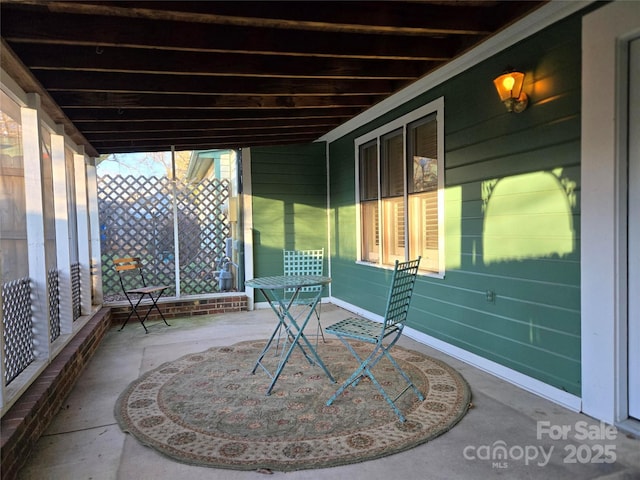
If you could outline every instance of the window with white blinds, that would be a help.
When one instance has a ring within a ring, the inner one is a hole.
[[[442,124],[444,104],[443,99],[439,99],[356,140],[357,187],[359,208],[359,261],[391,267],[396,260],[404,261],[422,256],[420,270],[440,275],[444,274],[443,232],[442,228],[443,210],[443,141],[444,129]]]

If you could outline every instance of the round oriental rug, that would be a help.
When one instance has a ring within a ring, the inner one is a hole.
[[[369,380],[365,378],[354,388],[349,388],[329,407],[326,401],[359,364],[339,341],[333,339],[319,345],[318,352],[338,383],[331,383],[320,367],[311,365],[296,348],[269,397],[264,394],[271,380],[260,367],[253,376],[250,372],[267,340],[242,342],[228,347],[215,347],[200,353],[189,354],[146,373],[132,383],[120,396],[115,407],[115,415],[122,429],[132,434],[142,443],[178,461],[201,466],[247,470],[266,469],[284,471],[327,467],[359,462],[393,454],[412,448],[448,431],[466,414],[471,398],[470,389],[461,375],[443,362],[397,345],[390,352],[426,397],[421,403],[411,391],[405,392],[396,403],[407,418],[403,424]],[[384,358],[374,369],[375,376],[392,398],[404,388],[403,380]],[[356,350],[363,355],[371,350],[369,345],[357,344]],[[262,362],[272,361],[274,369],[277,359],[270,351]]]

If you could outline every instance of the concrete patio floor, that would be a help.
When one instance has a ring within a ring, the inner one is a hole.
[[[370,480],[395,478],[412,479],[475,479],[500,478],[527,479],[640,479],[640,439],[612,428],[605,432],[603,425],[584,415],[575,413],[403,336],[400,344],[442,360],[458,370],[471,386],[474,406],[452,430],[437,438],[406,452],[375,460],[332,468],[284,473],[275,471],[271,477],[298,480],[329,478],[333,479]],[[120,333],[115,326],[109,331],[95,356],[82,374],[67,401],[35,448],[34,452],[20,473],[20,479],[90,480],[165,480],[217,479],[238,480],[263,478],[265,473],[190,466],[169,459],[142,445],[132,436],[122,432],[114,417],[114,405],[121,392],[142,373],[189,353],[202,351],[214,346],[230,345],[245,340],[267,338],[274,327],[275,318],[270,309],[248,312],[169,320],[170,328],[161,323],[150,323],[147,335],[138,323],[130,323]],[[322,321],[325,326],[350,314],[334,305],[322,304]],[[505,460],[485,459],[499,445],[506,446],[508,454]],[[571,431],[565,438],[549,438],[563,429]],[[583,440],[578,438],[585,429],[595,438]]]

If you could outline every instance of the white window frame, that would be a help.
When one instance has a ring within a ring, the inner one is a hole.
[[[356,217],[357,253],[357,264],[372,265],[382,268],[392,268],[392,266],[383,264],[382,240],[379,245],[378,261],[374,263],[362,260],[362,221],[360,197],[360,147],[373,141],[377,142],[378,150],[378,167],[380,163],[380,145],[384,136],[398,129],[402,129],[403,135],[403,161],[405,216],[405,241],[407,256],[409,249],[409,238],[411,226],[408,217],[408,208],[407,163],[407,138],[408,126],[417,120],[435,114],[437,123],[437,143],[438,157],[437,161],[438,177],[437,195],[438,215],[438,271],[426,270],[422,266],[421,274],[444,279],[445,272],[444,235],[444,120],[444,97],[441,97],[425,105],[355,139],[355,178],[356,186],[355,191]],[[378,169],[378,189],[380,189],[380,170]],[[381,204],[381,197],[379,192],[378,199],[379,209]],[[378,212],[381,219],[382,212]],[[384,232],[380,232],[381,238]]]

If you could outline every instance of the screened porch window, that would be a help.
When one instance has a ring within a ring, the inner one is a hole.
[[[356,140],[357,152],[359,217],[359,261],[390,267],[396,260],[403,261],[422,256],[420,270],[440,275],[444,274],[443,255],[442,206],[443,176],[443,100],[438,100]]]

